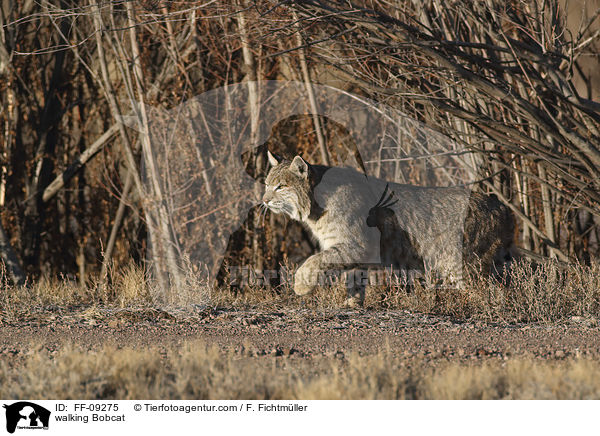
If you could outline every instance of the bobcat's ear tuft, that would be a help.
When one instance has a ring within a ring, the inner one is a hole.
[[[276,166],[280,163],[282,159],[272,153],[268,150],[267,149],[267,153],[269,164],[274,167],[275,166]]]
[[[308,177],[308,172],[309,166],[307,162],[299,156],[296,156],[293,160],[290,166],[290,170],[305,179]]]

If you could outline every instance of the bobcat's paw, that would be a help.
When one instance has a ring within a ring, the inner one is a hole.
[[[295,294],[300,295],[305,295],[313,291],[317,286],[317,282],[312,270],[308,268],[304,268],[300,267],[295,275],[294,282],[294,290]]]
[[[300,276],[300,278],[297,273],[294,279],[294,293],[297,295],[305,295],[311,293],[317,287],[316,284],[311,283],[308,277],[304,277]]]
[[[294,293],[297,295],[305,295],[311,292],[315,289],[316,286],[313,286],[302,283],[298,283],[297,279],[294,284]]]

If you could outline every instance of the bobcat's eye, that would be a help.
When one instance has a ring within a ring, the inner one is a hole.
[[[274,189],[274,191],[277,191],[283,188],[285,188],[285,186],[283,185],[277,185]]]

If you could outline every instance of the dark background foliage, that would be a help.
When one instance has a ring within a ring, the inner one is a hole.
[[[536,252],[564,260],[590,262],[600,251],[598,225],[600,190],[600,104],[598,98],[598,41],[600,33],[597,4],[569,5],[559,1],[413,1],[409,0],[253,2],[122,1],[96,2],[2,0],[0,36],[0,163],[0,246],[7,272],[15,280],[47,274],[65,274],[86,282],[90,276],[104,275],[110,263],[143,262],[150,239],[159,249],[162,242],[148,222],[161,222],[160,209],[154,215],[141,207],[149,193],[141,189],[139,163],[146,149],[135,131],[117,124],[117,116],[138,101],[167,110],[202,92],[246,80],[294,80],[327,84],[386,103],[480,154],[485,163],[477,189],[493,193],[512,207],[519,220],[518,245]],[[317,248],[300,225],[268,214],[264,226],[257,225],[257,210],[253,210],[241,229],[230,238],[226,262],[276,269],[281,264],[298,262]],[[283,120],[273,131],[268,144],[246,159],[249,173],[264,177],[266,147],[285,156],[300,154],[313,163],[323,163],[339,154],[354,152],[346,129],[329,120],[308,115]],[[167,260],[163,276],[174,272]],[[169,242],[164,242],[165,259],[169,259]],[[412,182],[421,182],[417,166]]]

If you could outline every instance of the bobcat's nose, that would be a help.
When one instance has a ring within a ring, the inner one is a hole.
[[[272,198],[273,196],[272,192],[266,191],[263,196],[262,199],[263,203],[268,204]]]

